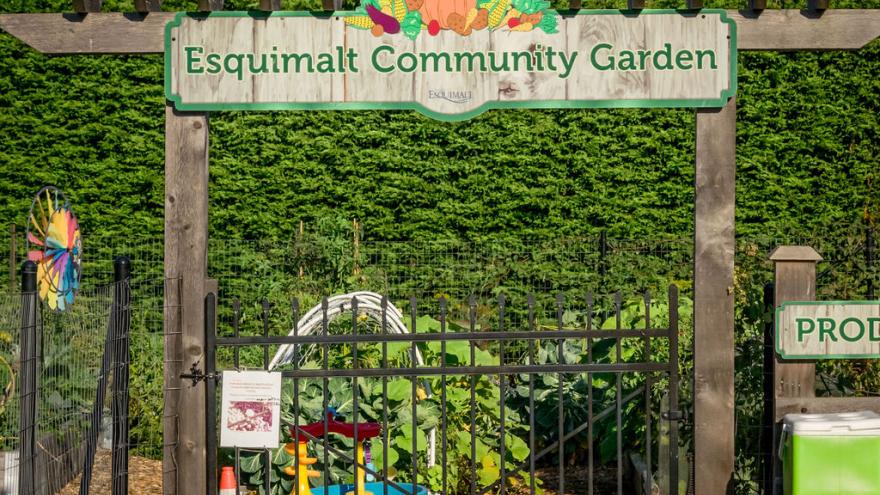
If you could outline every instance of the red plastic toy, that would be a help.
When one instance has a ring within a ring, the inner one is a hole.
[[[292,466],[285,472],[297,478],[300,495],[312,493],[307,478],[321,476],[316,472],[307,468],[318,460],[307,456],[307,443],[310,437],[300,434],[298,446],[293,442],[286,444],[285,448],[288,453],[299,457],[299,467],[296,471]],[[381,425],[377,423],[357,423],[357,459],[355,465],[355,476],[357,480],[358,492],[349,492],[345,495],[374,495],[370,492],[365,490],[365,473],[360,466],[365,463],[364,454],[364,440],[379,436],[381,432]],[[339,434],[349,438],[355,438],[355,424],[338,421],[335,410],[327,410],[326,432]],[[297,427],[301,432],[305,432],[312,437],[317,438],[323,437],[325,432],[325,422],[321,421]],[[291,427],[290,432],[292,438],[297,439],[296,428]]]

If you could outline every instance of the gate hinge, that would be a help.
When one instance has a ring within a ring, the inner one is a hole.
[[[198,384],[198,382],[206,380],[211,379],[215,381],[215,383],[219,382],[220,378],[220,374],[216,373],[205,374],[198,366],[198,361],[191,366],[189,373],[184,373],[180,374],[180,379],[188,379],[192,380],[192,385],[194,386]]]
[[[675,410],[666,411],[661,413],[661,418],[668,421],[681,421],[685,420],[685,414],[683,411]]]

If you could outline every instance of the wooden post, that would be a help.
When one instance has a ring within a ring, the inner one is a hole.
[[[793,301],[815,301],[816,291],[816,264],[823,259],[813,248],[804,246],[780,246],[772,252],[769,259],[775,263],[774,304],[777,307],[786,302]],[[774,352],[773,381],[773,398],[771,407],[774,411],[774,425],[778,418],[778,409],[781,398],[815,398],[815,361],[782,361]],[[776,480],[781,474],[779,464],[774,455],[772,465],[774,493],[778,493]],[[778,428],[774,427],[772,435],[773,440],[771,452],[776,452],[778,444]]]
[[[735,180],[736,102],[732,97],[724,108],[716,109],[699,109],[696,113],[696,135],[694,279],[694,380],[695,394],[694,413],[696,472],[696,494],[732,494],[734,458],[734,303],[733,299]]]
[[[641,10],[645,8],[645,1],[643,0],[628,0],[627,3],[627,9],[632,10]]]
[[[140,13],[155,12],[161,11],[161,6],[162,0],[134,0],[135,10]]]
[[[204,299],[207,274],[208,204],[208,114],[176,112],[169,102],[166,106],[165,235],[165,345],[166,349],[164,430],[166,447],[163,462],[165,494],[197,494],[206,492],[205,461],[205,406],[204,383],[193,385],[180,379],[179,374],[194,365],[202,366],[204,346]]]
[[[198,10],[203,12],[212,11],[216,11],[223,10],[224,2],[223,0],[198,0]]]
[[[80,13],[101,12],[102,0],[73,0],[73,7],[75,12]]]

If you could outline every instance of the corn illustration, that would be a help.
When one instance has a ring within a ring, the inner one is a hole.
[[[393,17],[401,22],[406,15],[408,11],[406,0],[392,0],[391,4],[392,12]]]
[[[369,16],[363,15],[365,16],[348,16],[344,18],[345,24],[359,29],[371,29],[374,23]]]
[[[511,3],[511,0],[497,0],[489,7],[488,26],[493,29],[500,26],[505,13],[508,9]]]

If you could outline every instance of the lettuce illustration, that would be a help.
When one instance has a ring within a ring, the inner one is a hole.
[[[401,28],[404,34],[409,38],[413,40],[417,38],[421,31],[422,19],[419,11],[414,10],[407,13],[401,22]]]
[[[526,14],[534,14],[550,7],[550,3],[545,0],[513,0],[512,4],[515,9]]]
[[[535,27],[536,29],[540,29],[548,34],[552,34],[558,32],[557,28],[558,20],[556,13],[551,11],[545,10],[543,14],[539,23]]]

